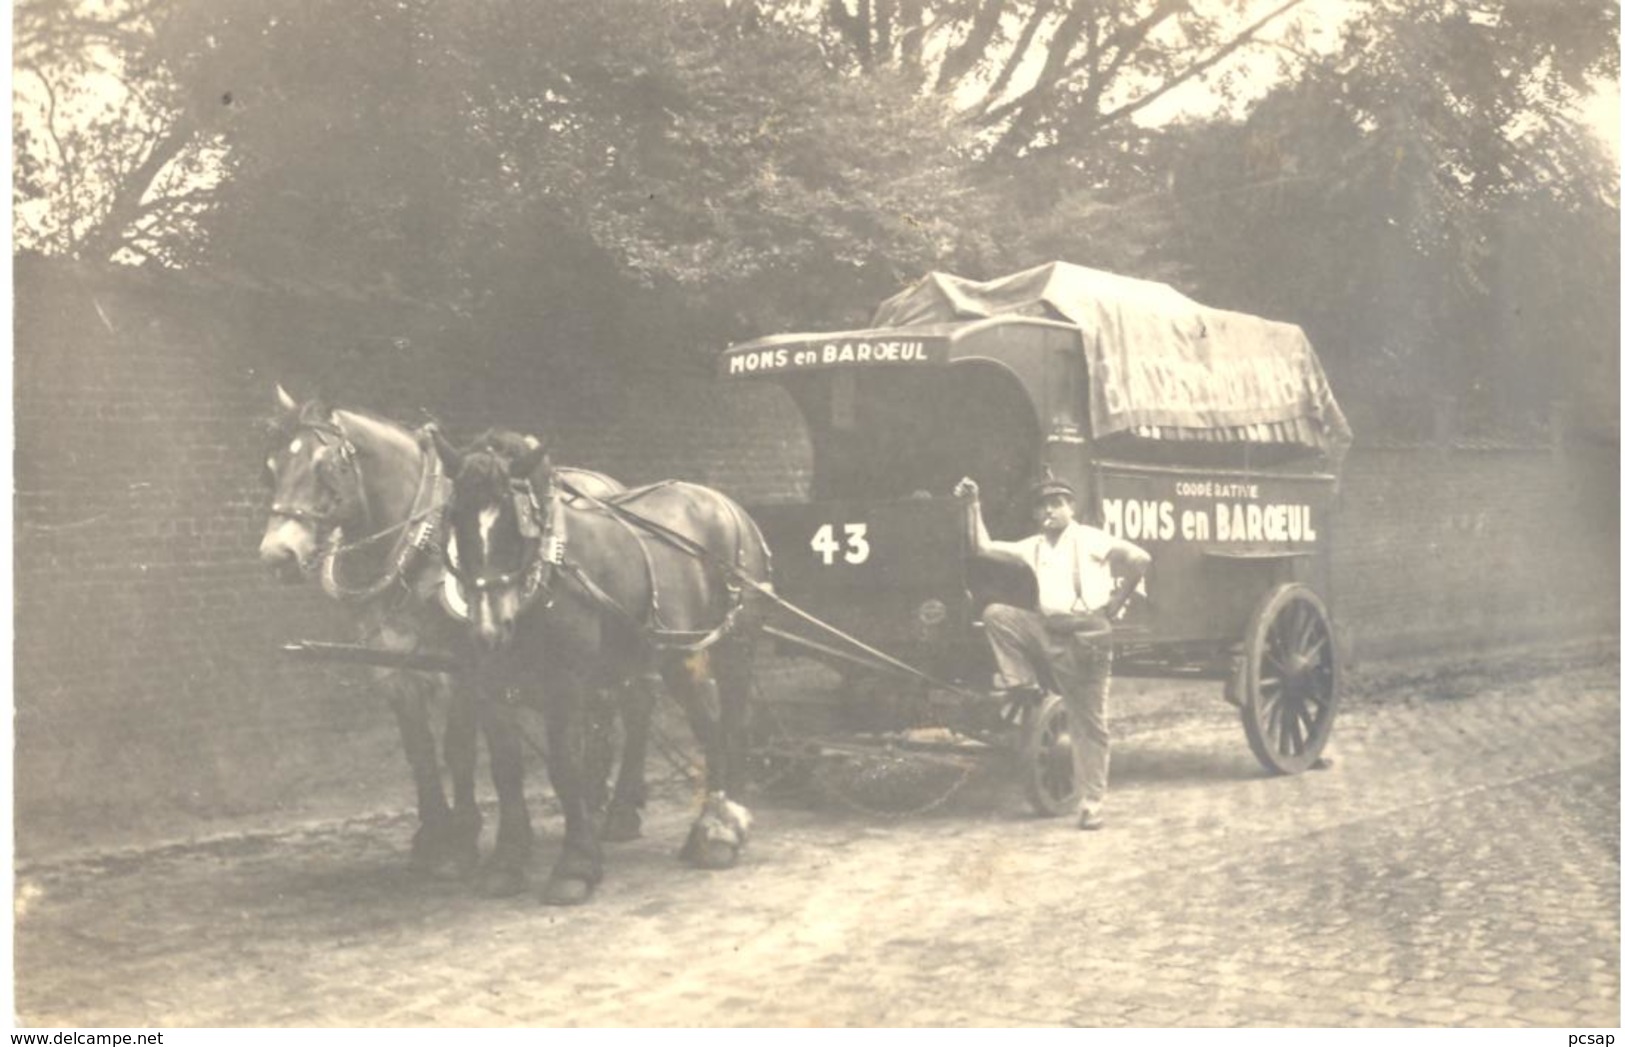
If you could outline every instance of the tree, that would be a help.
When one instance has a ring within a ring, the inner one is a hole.
[[[231,93],[230,172],[207,224],[210,258],[269,282],[313,282],[329,288],[431,301],[463,315],[505,315],[512,326],[547,313],[551,324],[600,341],[613,335],[602,323],[637,324],[636,302],[658,312],[667,339],[683,326],[675,317],[703,315],[708,337],[837,315],[956,252],[977,226],[980,203],[961,178],[962,141],[945,106],[886,73],[861,81],[832,75],[813,33],[716,3],[626,0],[560,5],[500,2],[450,10],[430,3],[372,0],[269,11],[254,3],[214,0],[171,22],[158,47],[185,76],[181,86],[193,100]]]
[[[1462,1],[1376,0],[1349,24],[1343,46],[1257,104],[1244,124],[1191,130],[1175,159],[1180,234],[1172,250],[1188,260],[1211,296],[1261,313],[1302,320],[1320,345],[1332,375],[1369,405],[1397,403],[1424,391],[1458,395],[1469,418],[1544,411],[1546,397],[1573,393],[1546,379],[1565,373],[1574,382],[1599,355],[1617,349],[1617,289],[1602,291],[1596,275],[1618,271],[1616,167],[1577,122],[1577,103],[1597,79],[1617,77],[1617,8],[1597,0],[1552,7],[1523,0]],[[1525,262],[1534,256],[1550,268],[1532,273]]]
[[[1576,0],[1557,11],[1535,0],[1367,0],[1353,9],[1341,47],[1322,55],[1291,30],[1299,0],[693,0],[445,5],[423,0],[338,0],[271,7],[248,0],[132,0],[86,8],[22,0],[18,62],[44,71],[13,124],[20,245],[232,272],[259,283],[424,306],[444,314],[458,345],[499,347],[525,337],[591,355],[615,346],[658,352],[782,328],[860,323],[878,299],[932,267],[985,277],[1056,257],[1182,283],[1214,301],[1310,323],[1331,358],[1377,388],[1469,388],[1480,373],[1516,374],[1495,288],[1546,286],[1507,263],[1506,239],[1618,216],[1601,189],[1611,178],[1569,119],[1576,93],[1598,76],[1617,75],[1617,12],[1603,0]],[[1179,86],[1207,76],[1224,92],[1226,61],[1265,48],[1279,58],[1279,84],[1240,124],[1200,119],[1154,128],[1135,118]],[[120,107],[98,123],[84,107],[96,76],[118,80]],[[1567,302],[1554,285],[1543,309]]]
[[[1148,78],[1167,71],[1166,86],[1194,73],[1173,55],[1216,34],[1216,20],[1166,3],[926,0],[826,6],[810,17],[804,5],[745,0],[614,0],[591,4],[496,3],[452,10],[417,0],[371,0],[272,8],[239,0],[132,0],[104,11],[26,0],[26,36],[66,72],[96,57],[142,106],[108,115],[99,147],[69,149],[55,162],[28,120],[13,126],[20,153],[18,197],[52,204],[35,242],[71,253],[112,254],[122,247],[170,265],[206,260],[267,282],[433,302],[466,316],[495,306],[577,311],[594,294],[582,282],[623,283],[667,315],[673,302],[735,331],[860,316],[878,295],[933,266],[984,275],[1080,250],[1095,264],[1146,264],[1159,208],[1106,207],[1114,177],[1143,189],[1145,133],[1123,119],[1157,89]],[[60,161],[95,155],[122,165],[91,177]],[[95,208],[76,214],[85,186],[94,186]],[[1042,56],[1043,74],[1029,83],[1021,70]]]
[[[154,0],[106,4],[65,4],[58,0],[18,0],[14,7],[14,239],[21,248],[104,261],[114,257],[176,261],[198,241],[197,223],[207,211],[223,158],[205,111],[185,104],[176,94],[175,70],[165,67],[153,48],[156,30],[172,13]]]
[[[970,121],[994,132],[995,149],[1024,154],[1039,150],[1071,151],[1194,79],[1204,76],[1286,19],[1303,0],[1232,0],[1200,6],[1180,0],[828,0],[823,9],[825,29],[863,73],[895,65],[937,93],[961,98]]]
[[[837,67],[859,78],[890,69],[953,106],[959,124],[975,143],[965,171],[996,216],[989,221],[1001,250],[986,258],[982,274],[1058,257],[1144,276],[1180,281],[1188,268],[1166,250],[1171,236],[1167,151],[1156,148],[1167,132],[1142,121],[1156,104],[1198,80],[1222,98],[1238,101],[1237,62],[1273,53],[1282,78],[1294,75],[1305,59],[1293,51],[1300,38],[1300,0],[1221,0],[1200,5],[1172,0],[826,0],[814,8]],[[771,6],[783,17],[808,5],[787,0]]]

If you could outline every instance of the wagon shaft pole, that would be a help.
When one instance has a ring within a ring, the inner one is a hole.
[[[449,655],[431,652],[407,652],[393,651],[359,645],[310,641],[298,641],[282,645],[280,649],[283,653],[307,659],[441,673],[457,672],[460,667],[459,662]]]

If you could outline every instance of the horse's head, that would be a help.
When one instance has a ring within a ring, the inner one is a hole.
[[[272,489],[270,515],[259,547],[260,558],[279,579],[288,582],[297,581],[314,569],[319,551],[338,527],[359,514],[365,498],[356,461],[356,449],[327,407],[315,400],[299,405],[278,385],[276,413],[270,424],[273,442],[266,463],[266,480]]]
[[[446,549],[448,593],[455,588],[454,602],[466,607],[468,624],[475,640],[484,650],[499,650],[511,642],[542,552],[542,491],[533,491],[530,484],[533,473],[550,473],[545,446],[536,438],[492,430],[461,451],[453,448],[436,432],[435,437],[443,460],[454,479]]]

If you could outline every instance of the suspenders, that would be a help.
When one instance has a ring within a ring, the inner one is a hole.
[[[1083,603],[1083,573],[1082,556],[1076,536],[1069,530],[1066,536],[1072,559],[1073,600],[1072,607],[1068,609],[1068,613],[1072,613],[1073,609]],[[1033,548],[1032,568],[1036,580],[1039,570],[1039,556],[1044,538],[1039,534]],[[1093,612],[1094,608],[1085,607],[1085,612]]]
[[[1082,558],[1075,535],[1069,533],[1074,569],[1074,608],[1084,603],[1083,598],[1083,583]],[[1083,609],[1087,612],[1094,610],[1085,605]]]

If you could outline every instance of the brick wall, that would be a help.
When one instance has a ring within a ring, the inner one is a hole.
[[[19,263],[16,286],[14,589],[15,788],[19,853],[101,843],[256,813],[298,815],[335,790],[363,790],[405,804],[411,797],[391,718],[359,669],[288,662],[274,647],[295,638],[346,639],[344,618],[312,587],[271,584],[256,560],[267,497],[260,480],[266,447],[261,426],[279,378],[301,395],[319,381],[331,399],[407,419],[429,405],[456,435],[493,423],[550,433],[563,461],[595,467],[632,482],[678,475],[716,483],[748,501],[796,492],[801,434],[779,424],[789,402],[767,387],[724,395],[698,372],[615,381],[606,368],[560,374],[518,352],[505,367],[461,377],[412,317],[336,303],[315,303],[219,285]]]
[[[38,842],[88,843],[109,827],[134,828],[180,811],[201,819],[263,809],[338,780],[349,758],[346,736],[370,730],[380,719],[343,676],[327,673],[318,687],[268,653],[275,638],[309,631],[329,634],[340,625],[329,607],[301,592],[266,585],[253,559],[262,498],[257,476],[265,445],[255,425],[266,401],[254,352],[228,316],[255,330],[235,298],[146,281],[109,281],[90,272],[19,265],[15,322],[15,602],[16,802],[19,854]]]
[[[390,716],[358,670],[287,663],[273,648],[299,637],[342,638],[343,619],[313,588],[271,585],[254,559],[264,517],[262,420],[279,378],[300,394],[318,377],[331,399],[415,422],[427,406],[458,436],[490,423],[549,433],[561,461],[598,468],[632,483],[675,475],[717,485],[747,502],[797,494],[805,484],[806,450],[789,400],[768,386],[713,384],[696,368],[650,373],[572,358],[544,341],[482,356],[471,374],[428,317],[340,302],[315,302],[190,280],[18,264],[16,296],[15,648],[16,786],[19,855],[192,829],[244,815],[297,816],[336,796],[340,811],[364,809],[362,795],[406,804],[410,796]],[[1618,449],[1574,453],[1356,450],[1348,462],[1335,577],[1337,614],[1363,656],[1612,627],[1617,615]]]
[[[1335,616],[1350,636],[1355,657],[1369,659],[1441,649],[1489,646],[1536,638],[1617,631],[1619,580],[1619,462],[1617,449],[1575,444],[1566,449],[1498,447],[1461,443],[1448,447],[1356,447],[1345,463],[1333,562]]]

